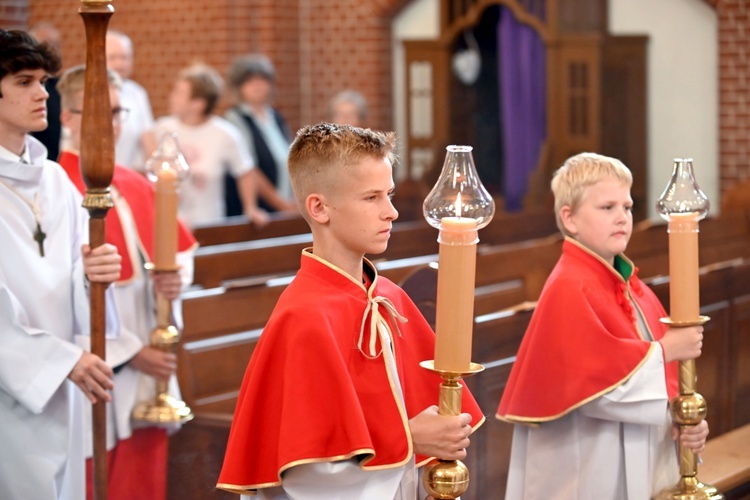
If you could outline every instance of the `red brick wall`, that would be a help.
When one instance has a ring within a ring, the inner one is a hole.
[[[750,56],[750,9],[746,0],[720,0],[714,4],[719,18],[720,74],[719,90],[720,94],[720,147],[721,187],[725,190],[737,182],[750,179],[750,80],[750,66],[747,61]]]
[[[4,0],[0,2],[0,28],[7,29],[26,29],[29,15],[29,11],[28,0]]]
[[[371,107],[370,125],[376,128],[393,128],[390,19],[410,0],[113,0],[116,12],[109,25],[130,34],[136,47],[136,69],[134,77],[149,90],[156,116],[166,113],[166,99],[176,72],[197,59],[212,65],[224,74],[233,56],[253,51],[264,52],[275,61],[278,75],[277,104],[294,128],[325,118],[327,100],[339,90],[350,87],[362,91]],[[720,134],[721,188],[726,189],[738,181],[750,178],[750,90],[749,43],[750,23],[747,0],[706,0],[716,8],[719,19],[720,63]],[[66,66],[82,62],[85,48],[82,22],[76,12],[81,3],[76,0],[3,0],[0,4],[0,27],[22,28],[41,20],[49,20],[63,28],[63,50]]]
[[[264,52],[275,62],[278,76],[276,103],[293,128],[325,119],[327,99],[344,88],[356,88],[364,94],[371,108],[370,125],[376,128],[392,128],[391,89],[390,22],[392,17],[409,0],[380,0],[376,2],[314,0],[160,0],[113,0],[115,11],[109,26],[127,33],[134,42],[136,60],[134,78],[148,89],[156,117],[167,113],[167,97],[175,76],[182,67],[199,60],[212,65],[224,74],[234,56],[250,52]],[[74,0],[13,0],[19,10],[15,27],[24,27],[42,20],[51,21],[59,27],[68,26],[63,32],[62,50],[66,67],[83,62],[85,57],[85,40],[82,21],[77,13],[80,3]],[[0,9],[0,21],[4,26],[11,16]],[[229,105],[228,95],[222,105]]]

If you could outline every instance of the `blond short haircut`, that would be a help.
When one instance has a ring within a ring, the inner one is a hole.
[[[310,194],[318,192],[327,192],[330,187],[335,185],[336,179],[348,168],[357,164],[366,158],[387,159],[393,164],[396,160],[395,151],[395,134],[391,132],[379,132],[346,125],[322,123],[305,127],[298,131],[290,149],[288,164],[290,178],[297,202],[302,210],[303,215],[307,218],[304,208],[306,199]]]
[[[620,160],[599,154],[584,152],[568,158],[564,163],[553,175],[551,186],[554,196],[554,206],[557,226],[565,236],[571,236],[565,228],[560,217],[561,209],[566,206],[570,207],[571,211],[575,213],[581,201],[586,188],[602,180],[613,178],[630,187],[633,181],[631,172]]]
[[[178,75],[178,80],[183,80],[189,82],[191,89],[191,98],[203,99],[206,103],[206,107],[204,111],[205,116],[210,115],[216,107],[224,89],[224,81],[216,70],[206,64],[196,63],[182,70]]]
[[[60,95],[61,101],[61,108],[69,110],[79,105],[76,101],[77,95],[85,90],[85,79],[86,69],[85,65],[79,65],[70,68],[63,73],[56,85],[56,89]],[[109,85],[117,90],[121,90],[122,82],[121,78],[114,70],[107,69],[107,77]]]

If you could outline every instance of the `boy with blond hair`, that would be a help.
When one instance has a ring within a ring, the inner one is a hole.
[[[434,334],[414,304],[399,287],[379,275],[363,254],[379,254],[386,249],[392,224],[398,215],[391,202],[394,185],[392,175],[394,135],[346,126],[321,124],[300,129],[290,151],[289,168],[296,199],[313,233],[313,246],[302,252],[300,271],[283,293],[255,349],[243,381],[218,487],[242,495],[257,491],[261,498],[305,500],[339,498],[355,500],[423,500],[427,495],[418,488],[418,468],[433,457],[451,460],[465,458],[470,433],[485,420],[471,395],[464,390],[463,415],[442,417],[437,411],[439,377],[419,367],[421,361],[434,358]]]
[[[498,418],[515,424],[506,499],[596,499],[644,500],[677,481],[679,468],[672,439],[677,437],[668,409],[669,400],[677,394],[676,361],[698,358],[702,345],[702,326],[670,330],[658,320],[667,315],[654,293],[636,275],[635,265],[623,254],[632,233],[631,173],[619,160],[592,153],[582,153],[568,159],[552,179],[557,224],[565,236],[562,255],[546,283],[523,340],[497,412]],[[682,442],[696,454],[702,450],[709,430],[705,421],[681,434]]]
[[[156,379],[168,382],[171,397],[180,397],[175,375],[177,355],[149,346],[150,334],[156,325],[156,293],[171,301],[177,300],[182,288],[192,282],[194,239],[186,227],[179,223],[179,232],[177,261],[181,271],[162,271],[150,273],[145,269],[146,263],[153,260],[155,230],[154,190],[150,182],[140,174],[123,166],[115,165],[111,188],[114,203],[105,220],[106,240],[117,247],[123,259],[122,271],[113,288],[113,294],[120,314],[121,336],[106,343],[107,362],[115,371],[112,404],[108,406],[108,449],[109,481],[108,492],[110,500],[141,498],[158,500],[166,498],[168,438],[166,429],[175,430],[175,425],[151,425],[131,420],[131,414],[137,404],[153,400],[156,396]],[[61,77],[57,85],[62,104],[61,122],[68,131],[72,147],[63,150],[58,161],[78,189],[82,192],[86,190],[80,173],[81,111],[84,99],[86,67],[82,65],[68,69]],[[115,138],[120,134],[123,110],[119,99],[120,77],[112,70],[108,70],[109,94]],[[87,499],[93,496],[90,458],[86,463],[89,471]],[[182,323],[178,301],[174,309],[177,324]],[[91,443],[87,439],[87,456],[92,456]]]

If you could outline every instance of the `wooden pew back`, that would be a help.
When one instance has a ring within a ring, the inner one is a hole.
[[[249,222],[246,216],[233,216],[214,221],[197,224],[192,229],[193,234],[201,247],[279,237],[301,234],[309,232],[309,226],[301,215],[292,213],[269,213],[270,221],[265,227],[259,228]]]
[[[299,265],[299,256],[302,249],[312,244],[312,235],[308,232],[298,234],[248,241],[220,244],[199,248],[196,253],[195,262],[194,285],[206,288],[219,287],[224,281],[259,276],[293,274]],[[483,245],[497,245],[550,235],[557,231],[553,216],[548,213],[529,212],[520,214],[500,214],[479,234]],[[388,247],[383,254],[372,256],[373,261],[400,259],[438,253],[438,231],[422,220],[394,223]]]

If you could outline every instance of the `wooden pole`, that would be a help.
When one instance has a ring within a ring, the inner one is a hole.
[[[83,205],[89,211],[89,241],[92,249],[105,243],[105,230],[104,219],[108,211],[113,205],[109,190],[114,168],[114,136],[106,64],[106,34],[108,23],[114,9],[109,0],[81,0],[82,4],[79,11],[85,26],[87,51],[85,87],[81,134],[80,160],[82,177],[87,187]],[[106,500],[107,492],[106,403],[99,401],[92,406],[93,426],[93,460],[94,498],[98,500]],[[91,352],[105,360],[105,298],[106,284],[91,282],[90,287],[91,331]]]

